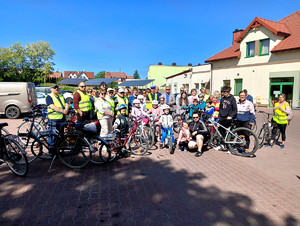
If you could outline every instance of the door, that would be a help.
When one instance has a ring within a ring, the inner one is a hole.
[[[289,102],[293,99],[293,82],[283,82],[279,83],[270,83],[270,95],[269,99],[270,99],[269,103],[269,107],[273,107],[274,105],[278,100],[278,98],[279,94],[284,93],[286,96],[286,101]]]

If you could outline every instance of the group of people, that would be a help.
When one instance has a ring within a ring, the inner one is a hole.
[[[200,118],[202,112],[211,116],[227,129],[230,126],[233,119],[237,119],[236,126],[249,128],[255,119],[255,110],[252,96],[248,94],[246,89],[239,93],[239,100],[237,101],[231,93],[231,88],[227,86],[222,87],[221,93],[217,90],[211,96],[206,93],[206,89],[202,88],[197,96],[197,89],[192,89],[189,96],[183,87],[175,98],[170,86],[166,86],[164,94],[161,94],[157,86],[151,86],[151,90],[140,90],[134,86],[131,94],[129,90],[122,88],[118,89],[108,88],[104,81],[100,85],[100,89],[93,89],[86,86],[85,81],[78,84],[78,89],[73,95],[73,106],[76,112],[78,122],[86,122],[94,120],[99,120],[101,127],[100,137],[105,137],[116,129],[120,130],[122,134],[127,134],[129,129],[129,115],[135,120],[143,120],[145,124],[149,123],[147,118],[150,114],[154,119],[157,134],[161,134],[160,148],[163,148],[163,142],[169,131],[174,145],[175,141],[172,129],[173,125],[173,118],[170,112],[175,112],[178,114],[188,112],[188,120],[183,122],[176,144],[178,145],[180,151],[186,151],[189,149],[197,149],[195,156],[198,157],[202,155],[202,148],[207,138],[208,132],[206,126]],[[48,106],[48,117],[50,122],[59,122],[65,119],[64,115],[68,113],[69,105],[59,93],[59,86],[54,84],[51,88],[51,94],[45,99]],[[285,94],[279,95],[279,102],[275,104],[273,120],[275,124],[271,142],[269,146],[273,146],[274,138],[276,133],[275,129],[280,129],[282,136],[281,148],[284,148],[285,138],[285,133],[287,121],[286,117],[289,110],[289,106],[285,99]],[[215,150],[225,150],[225,145],[221,143]],[[245,133],[245,138],[248,146],[250,141],[249,136]],[[224,136],[226,131],[220,127],[220,133]]]

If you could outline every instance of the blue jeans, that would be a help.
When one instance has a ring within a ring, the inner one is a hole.
[[[159,143],[163,143],[166,137],[167,137],[168,131],[170,131],[170,135],[172,139],[172,142],[175,143],[175,140],[173,134],[172,127],[170,128],[166,128],[162,127],[162,133],[161,142]]]
[[[57,134],[58,135],[56,131],[57,126],[56,123],[63,122],[65,121],[63,120],[50,120],[49,118],[48,122],[49,126],[49,130],[50,134],[48,138],[49,150],[53,149],[54,147],[55,142],[55,138],[57,138]]]

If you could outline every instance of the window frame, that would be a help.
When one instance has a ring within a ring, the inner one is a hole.
[[[239,92],[243,90],[243,79],[241,78],[237,78],[239,79],[234,79],[234,96],[239,96]],[[237,80],[240,80],[241,82],[241,90],[237,91]]]
[[[252,57],[256,56],[255,55],[255,41],[250,41],[252,42],[247,42],[246,45],[246,56],[247,58]],[[254,43],[254,54],[252,55],[248,55],[248,51],[249,45],[250,43]]]
[[[268,39],[261,39],[260,42],[260,50],[259,55],[262,56],[269,55],[270,53],[270,38],[266,38]],[[269,40],[269,46],[268,53],[263,54],[261,53],[262,49],[262,41],[266,41],[264,40]]]

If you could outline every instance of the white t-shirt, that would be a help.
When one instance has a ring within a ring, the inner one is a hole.
[[[107,102],[108,101],[104,99],[104,100],[101,98],[97,98],[95,102],[95,109],[100,113],[105,114],[103,113],[110,111],[108,112],[112,112],[112,110],[111,105]],[[111,117],[108,115],[102,115],[104,116],[98,119],[105,119]]]

